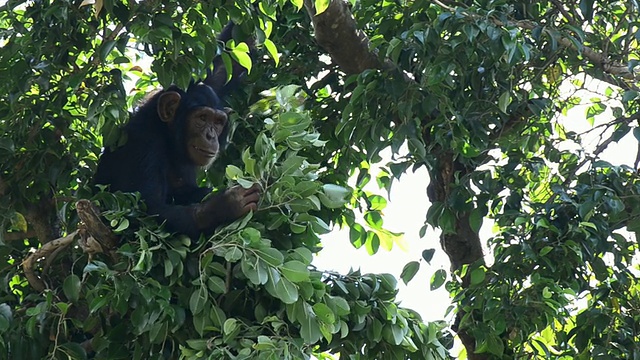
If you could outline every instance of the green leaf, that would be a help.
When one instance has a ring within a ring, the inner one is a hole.
[[[284,258],[282,254],[279,250],[272,248],[264,248],[260,249],[256,249],[255,252],[258,257],[263,260],[268,264],[275,267],[282,265]]]
[[[335,296],[331,296],[330,298],[332,303],[335,305],[337,315],[342,316],[347,315],[349,314],[351,310],[348,302],[342,297]]]
[[[76,303],[79,299],[80,292],[81,286],[81,281],[79,277],[74,274],[70,274],[72,275],[67,276],[63,284],[63,291],[65,295],[70,302]]]
[[[275,292],[277,296],[283,303],[288,304],[292,304],[297,301],[299,296],[298,292],[298,288],[290,281],[285,278],[281,278],[275,285]]]
[[[540,256],[544,256],[546,255],[553,250],[553,247],[551,246],[546,246],[542,248],[539,253]]]
[[[511,102],[511,96],[510,91],[504,91],[499,98],[498,103],[499,108],[503,113],[507,113],[507,109],[509,105]]]
[[[231,262],[235,262],[241,259],[243,255],[243,252],[237,247],[232,247],[226,252],[224,256],[226,261]]]
[[[300,335],[306,343],[311,344],[316,343],[322,336],[315,314],[307,303],[304,303],[303,310],[303,314],[297,317],[300,324]]]
[[[634,128],[633,128],[632,132],[637,141],[639,141],[640,143],[640,127],[636,127]]]
[[[194,316],[199,314],[203,311],[204,307],[208,300],[208,291],[203,287],[198,287],[192,294],[190,298],[189,305],[191,311]]]
[[[381,230],[379,229],[383,229],[383,221],[380,212],[376,211],[367,211],[364,215],[365,220],[366,222],[371,228]]]
[[[258,4],[259,9],[261,10],[263,14],[267,15],[271,19],[275,20],[276,13],[276,9],[275,6],[268,2],[262,1],[261,0]]]
[[[268,280],[268,270],[267,266],[264,261],[252,257],[250,258],[244,258],[241,262],[241,269],[243,273],[249,280],[249,281],[255,285],[264,285]]]
[[[59,346],[59,351],[67,355],[69,359],[75,359],[82,360],[87,359],[87,355],[85,350],[79,343],[72,342],[66,343]]]
[[[302,181],[298,183],[294,187],[293,191],[303,198],[306,198],[314,194],[320,189],[320,185],[317,182],[313,181]]]
[[[265,47],[267,50],[271,58],[274,60],[276,67],[279,65],[279,56],[277,48],[275,44],[269,39],[265,39],[264,42]],[[300,0],[300,4],[301,3],[303,2]]]
[[[367,231],[367,238],[365,243],[365,247],[369,255],[373,255],[376,254],[379,249],[380,245],[380,240],[378,236],[375,232],[371,231]]]
[[[476,208],[475,208],[470,212],[469,217],[469,224],[472,230],[476,233],[478,233],[482,225],[483,221],[483,215],[480,209]]]
[[[298,11],[303,8],[304,2],[303,0],[290,0],[293,5],[295,6]]]
[[[420,263],[417,261],[411,261],[405,265],[400,275],[400,277],[406,285],[410,281],[412,280],[415,275],[416,275],[420,268]]]
[[[325,184],[322,188],[323,193],[319,194],[319,197],[324,206],[331,208],[337,208],[342,206],[348,202],[348,198],[351,194],[350,190],[344,187],[332,184]],[[320,195],[324,195],[324,197],[320,196]]]
[[[295,257],[297,258],[305,264],[311,264],[311,263],[313,259],[313,253],[308,248],[304,247],[298,247],[300,248],[296,248],[292,251],[295,253]]]
[[[217,276],[209,276],[207,280],[207,285],[208,289],[214,293],[221,294],[225,293],[226,291],[226,286],[225,281],[221,278]]]
[[[155,322],[151,327],[149,331],[149,338],[151,343],[156,344],[162,343],[166,338],[168,331],[168,322]]]
[[[315,7],[316,11],[316,16],[321,14],[322,13],[327,9],[329,5],[331,0],[314,0]]]
[[[226,166],[225,174],[228,180],[235,180],[242,177],[243,175],[243,171],[239,168],[237,166],[231,165]]]
[[[9,152],[12,153],[15,151],[15,146],[13,140],[7,137],[0,137],[0,148]]]
[[[221,58],[225,67],[227,77],[226,78],[226,82],[230,81],[233,75],[233,62],[230,55],[228,53],[224,52],[220,54]]]
[[[392,62],[397,63],[400,54],[403,47],[402,48],[403,43],[401,39],[395,38],[393,38],[389,43],[389,48],[388,46],[386,55]]]
[[[395,291],[397,285],[397,281],[395,277],[392,275],[387,273],[383,273],[376,276],[380,279],[380,281],[381,285],[384,290],[388,292],[392,292]]]
[[[121,232],[125,230],[129,227],[130,224],[128,219],[124,218],[122,218],[117,228],[114,229],[115,232]]]
[[[100,48],[100,59],[104,62],[106,61],[108,56],[114,48],[116,44],[116,40],[108,40],[104,41]]]
[[[273,341],[273,340],[266,336],[262,335],[261,335],[257,337],[257,342],[258,343],[253,346],[256,350],[263,351],[276,348],[276,344]]]
[[[242,229],[239,234],[240,238],[241,237],[245,244],[255,244],[259,243],[261,239],[261,235],[260,231],[256,229],[251,227],[247,227],[247,228]]]
[[[208,349],[209,341],[209,339],[189,339],[191,340],[186,340],[187,345],[192,349],[199,350],[203,351]]]
[[[430,264],[431,260],[432,260],[436,250],[434,249],[427,249],[422,252],[422,257],[426,262]]]
[[[438,269],[432,276],[430,282],[430,290],[435,290],[441,287],[444,283],[446,279],[447,275],[445,270],[443,269]]]
[[[251,73],[252,63],[251,57],[248,53],[248,47],[246,50],[239,44],[236,48],[232,49],[230,53],[231,57],[240,65],[246,69],[247,69],[247,73]]]
[[[585,19],[585,21],[590,22],[593,20],[594,8],[594,0],[581,0],[579,5],[581,13],[582,13]]]
[[[484,280],[486,275],[485,268],[483,267],[479,267],[471,271],[470,277],[472,286],[473,285],[477,285],[481,284]]]
[[[280,269],[285,278],[289,280],[294,283],[296,283],[309,280],[309,271],[306,265],[299,261],[295,260],[284,263]]]
[[[6,303],[2,303],[1,305],[0,303],[0,332],[4,332],[9,329],[10,326],[13,319],[12,311],[10,307]]]
[[[281,169],[281,175],[291,175],[300,170],[302,164],[305,159],[303,157],[295,156],[288,156],[282,164]]]
[[[623,95],[621,101],[626,102],[630,102],[634,100],[639,97],[640,97],[640,92],[635,90],[626,90]],[[637,129],[639,128],[633,128],[635,129],[633,130]],[[635,132],[634,130],[634,136],[635,134],[636,136]],[[638,139],[637,135],[636,138],[637,139]]]
[[[359,248],[363,245],[364,245],[366,241],[366,237],[367,233],[363,226],[359,224],[355,223],[350,227],[349,232],[349,238],[351,243],[355,248]]]
[[[234,318],[229,318],[224,322],[223,329],[223,333],[226,335],[232,334],[238,327],[238,321]]]
[[[210,318],[212,321],[213,325],[220,329],[224,328],[223,327],[224,322],[225,323],[227,319],[225,314],[224,311],[217,306],[213,304],[211,310],[210,314]]]
[[[438,220],[438,224],[442,230],[446,234],[450,234],[455,233],[455,227],[457,219],[456,215],[452,210],[448,208],[444,208]]]
[[[336,317],[332,310],[325,304],[323,303],[317,303],[312,306],[314,312],[319,320],[327,324],[331,324],[335,323],[336,319]]]
[[[387,207],[387,200],[381,196],[377,195],[372,195],[367,198],[371,205],[370,204],[369,210],[378,211],[380,211]]]

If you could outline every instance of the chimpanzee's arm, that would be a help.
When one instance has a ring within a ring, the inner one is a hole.
[[[174,204],[181,205],[197,204],[203,200],[205,196],[206,196],[212,192],[212,188],[202,187],[198,187],[195,185],[191,186],[185,186],[181,188],[174,190],[173,194],[173,198]]]
[[[237,88],[246,73],[246,69],[241,65],[234,61],[232,65],[231,73],[233,74],[231,79],[227,82],[227,70],[221,56],[217,56],[213,62],[213,69],[208,70],[206,79],[204,79],[204,83],[212,87],[217,94],[225,94],[229,92],[229,90]],[[218,38],[219,42],[225,43],[233,37],[233,30],[236,25],[232,22],[229,22],[223,29]],[[252,53],[255,52],[254,39],[249,37],[249,38],[243,40],[249,47]]]
[[[148,213],[157,214],[166,221],[167,230],[186,234],[195,240],[202,232],[209,236],[217,227],[231,222],[245,215],[250,211],[256,211],[260,190],[258,184],[248,189],[237,186],[220,193],[216,194],[202,203],[187,205],[164,204],[152,196],[143,197],[147,202]]]

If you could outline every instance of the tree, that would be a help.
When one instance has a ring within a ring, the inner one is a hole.
[[[469,359],[558,358],[634,358],[640,355],[640,289],[637,264],[640,211],[638,164],[610,164],[598,158],[608,146],[631,134],[640,140],[638,76],[638,7],[633,1],[395,1],[318,1],[198,2],[183,0],[142,3],[99,0],[92,4],[67,1],[8,2],[1,11],[0,85],[7,99],[0,103],[0,168],[3,293],[0,308],[1,350],[15,358],[83,358],[88,350],[99,358],[155,358],[161,356],[195,358],[294,358],[340,352],[342,358],[446,358],[451,339],[442,322],[423,324],[417,315],[394,304],[395,280],[391,275],[321,273],[310,265],[312,254],[322,247],[318,237],[333,225],[349,227],[351,243],[372,253],[392,246],[397,235],[383,228],[384,196],[362,190],[371,179],[370,166],[383,162],[380,151],[391,148],[393,156],[375,180],[387,192],[407,171],[424,166],[430,171],[429,206],[425,225],[440,229],[440,245],[451,261],[451,273],[435,272],[431,286],[444,284],[454,299],[456,316],[451,328],[461,341]],[[219,52],[251,69],[243,87],[229,100],[237,112],[235,135],[227,156],[201,177],[203,182],[267,183],[263,209],[198,243],[167,233],[145,214],[135,194],[90,193],[89,182],[101,147],[118,145],[118,126],[127,120],[127,110],[157,83],[185,85],[207,67]],[[250,65],[245,43],[216,44],[215,35],[229,19],[239,24],[241,34],[254,34],[259,54]],[[569,131],[562,115],[583,106],[586,131]],[[482,240],[477,233],[485,218],[495,221],[496,234]],[[407,263],[401,279],[409,282],[420,263]],[[137,65],[143,56],[153,57],[150,74]],[[427,238],[423,258],[429,262],[435,242]],[[589,135],[599,140],[592,150],[584,141]],[[130,95],[124,85],[135,82]],[[78,234],[80,247],[70,246]]]

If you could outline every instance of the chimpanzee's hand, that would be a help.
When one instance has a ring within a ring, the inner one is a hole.
[[[233,221],[245,215],[251,211],[256,211],[258,206],[258,202],[260,198],[260,188],[258,184],[254,184],[251,188],[246,189],[241,186],[235,186],[227,190],[222,194],[224,205],[222,210],[227,212],[228,221]]]
[[[195,209],[195,217],[198,228],[202,231],[212,231],[218,226],[229,223],[245,215],[251,211],[256,211],[260,197],[260,186],[255,184],[247,189],[240,186],[236,186],[229,189],[206,200]]]

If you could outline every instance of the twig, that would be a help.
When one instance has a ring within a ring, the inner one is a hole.
[[[557,0],[551,0],[551,1],[559,11],[560,11],[570,24],[575,26],[577,24],[575,20],[571,14],[566,10],[561,2]]]

